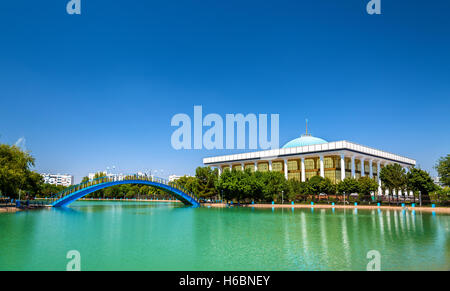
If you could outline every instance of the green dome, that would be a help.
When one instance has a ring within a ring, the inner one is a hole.
[[[288,148],[305,146],[312,145],[323,144],[328,142],[320,138],[314,137],[310,135],[303,135],[300,137],[290,141],[283,146],[282,148]]]

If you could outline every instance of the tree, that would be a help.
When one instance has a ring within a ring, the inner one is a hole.
[[[27,152],[22,151],[19,147],[2,144],[0,146],[0,192],[4,195],[13,198],[18,197],[19,191],[23,190],[28,191],[30,195],[35,195],[38,190],[38,186],[43,183],[37,176],[38,174],[30,170],[30,167],[34,166],[35,159]]]
[[[371,194],[373,192],[377,191],[378,187],[378,183],[372,178],[365,176],[364,177],[360,177],[358,180],[359,186],[359,196],[360,200],[370,200]]]
[[[340,181],[337,185],[337,192],[345,197],[347,195],[349,195],[353,193],[359,193],[360,189],[360,186],[357,180],[353,178],[345,178],[344,180]]]
[[[121,195],[124,199],[130,190],[131,185],[129,184],[123,184],[119,186],[119,189],[120,197]]]
[[[236,170],[233,170],[229,171],[224,171],[220,176],[217,182],[216,183],[216,187],[217,189],[221,194],[224,200],[231,201],[239,197],[238,192],[239,192],[238,185],[237,171]]]
[[[183,176],[176,180],[176,183],[181,186],[185,188],[188,191],[195,193],[198,187],[197,185],[198,183],[196,177],[187,176]]]
[[[40,193],[39,197],[50,197],[64,190],[66,187],[61,185],[57,185],[44,183],[40,186],[39,194]]]
[[[321,184],[323,183],[324,179],[323,177],[319,176],[314,176],[306,182],[307,184],[306,190],[308,195],[312,195],[314,199],[315,197],[315,196],[320,194],[321,192]]]
[[[138,191],[136,190],[139,190],[135,188],[137,187],[133,187],[134,185],[127,191],[127,192],[125,196],[127,197],[125,198],[134,198],[138,195]]]
[[[450,205],[450,187],[445,187],[440,189],[435,192],[435,199],[442,205],[446,206]]]
[[[325,193],[323,194],[331,195],[336,193],[336,185],[333,184],[329,178],[324,178],[319,184],[319,189],[320,193]]]
[[[24,189],[28,197],[35,197],[41,192],[44,181],[43,176],[38,173],[30,171],[27,176],[26,179],[25,186],[24,184]]]
[[[88,195],[89,196],[91,196],[99,198],[107,198],[105,194],[105,189],[100,189]],[[96,179],[101,178],[106,176],[106,173],[102,172],[96,172],[93,179],[95,180]]]
[[[239,202],[244,201],[250,202],[251,201],[277,201],[281,200],[281,195],[286,189],[286,181],[283,174],[278,172],[253,172],[249,169],[243,171],[234,169],[230,171],[224,171],[215,184],[217,191],[219,191],[225,200],[231,201],[235,200]]]
[[[428,194],[435,191],[439,189],[438,188],[434,183],[428,172],[425,171],[417,168],[411,168],[409,172],[406,175],[406,180],[407,188],[417,193],[420,191],[422,195],[430,195]]]
[[[286,189],[286,180],[284,174],[280,172],[263,172],[261,176],[261,182],[263,183],[264,187],[262,192],[264,197],[264,201],[280,201],[282,194]]]
[[[99,172],[95,173],[93,180],[94,179],[96,179],[101,178],[106,176],[106,173],[102,172]]]
[[[111,198],[115,197],[115,188],[113,187],[107,187],[109,188],[105,188],[103,192],[104,193],[104,197],[107,198]]]
[[[437,171],[440,178],[440,180],[443,184],[445,186],[450,186],[450,154],[446,154],[448,155],[446,157],[442,157],[440,158],[435,166],[436,171]]]
[[[298,200],[302,201],[306,199],[307,192],[306,187],[306,182],[301,182],[297,180],[288,180],[286,184],[287,192],[287,196],[289,200],[294,201]]]
[[[406,185],[406,177],[405,170],[398,164],[391,164],[382,168],[380,172],[380,179],[384,185],[385,189],[389,189],[390,196],[392,194],[394,190],[400,190],[405,189]]]
[[[214,170],[209,167],[198,167],[196,170],[196,174],[195,176],[197,180],[195,193],[200,197],[210,198],[217,195],[218,193],[215,187],[215,184],[218,178],[218,170],[214,168]]]

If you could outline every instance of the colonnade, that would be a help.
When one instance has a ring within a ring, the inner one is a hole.
[[[340,181],[344,180],[346,177],[346,165],[345,158],[351,158],[350,166],[352,178],[356,178],[356,160],[359,160],[360,166],[360,174],[362,178],[367,175],[371,178],[374,178],[374,168],[376,165],[376,173],[377,181],[379,186],[378,193],[381,194],[381,186],[380,173],[382,165],[392,164],[395,162],[366,156],[362,156],[345,154],[340,154]],[[282,162],[283,166],[283,171],[286,179],[288,179],[288,160],[300,160],[301,181],[306,182],[306,177],[305,158],[319,158],[319,174],[321,177],[325,177],[325,168],[324,161],[325,155],[322,154],[317,156],[293,156],[288,158],[276,159],[277,162]],[[264,162],[268,163],[268,170],[272,171],[272,160],[260,160],[252,161],[254,165],[254,170],[258,171],[258,163]],[[221,175],[223,170],[222,167],[226,166],[232,169],[238,162],[234,162],[232,163],[221,163],[220,165],[216,165],[219,171],[219,175]],[[242,169],[246,169],[244,167],[252,162],[246,161],[239,163]],[[365,164],[366,160],[368,161],[369,169],[368,173],[366,173]],[[409,169],[405,166],[406,171]]]

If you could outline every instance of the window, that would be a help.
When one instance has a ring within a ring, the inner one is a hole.
[[[272,165],[272,171],[282,172],[283,170],[283,162],[273,162]]]
[[[332,183],[336,183],[336,171],[334,170],[326,170],[324,173],[325,178],[326,178],[330,179]]]
[[[238,170],[242,170],[242,169],[241,165],[235,165],[234,164],[233,169]]]
[[[318,175],[318,172],[316,171],[309,171],[311,172],[306,172],[305,174],[306,180],[308,180],[312,178],[313,177]]]
[[[258,171],[265,172],[269,171],[268,170],[268,163],[259,163],[258,166]]]
[[[334,161],[333,157],[325,157],[324,160],[324,168],[334,168]]]
[[[305,159],[305,169],[307,170],[311,170],[316,169],[315,166],[315,164],[314,159]]]
[[[288,179],[291,180],[295,180],[299,181],[301,180],[301,176],[299,172],[294,172],[292,173],[288,173]]]
[[[246,171],[248,169],[250,169],[253,173],[255,168],[254,164],[248,164],[246,165],[245,166]]]
[[[345,164],[345,168],[347,169],[351,169],[351,158],[345,158],[344,160]],[[339,164],[340,166],[340,163]]]
[[[299,168],[299,161],[297,160],[291,160],[293,161],[288,161],[288,170],[290,171],[294,170],[298,170]]]
[[[359,172],[361,171],[361,163],[360,161],[355,159],[355,170]]]

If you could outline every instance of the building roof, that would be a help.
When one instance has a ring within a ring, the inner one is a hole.
[[[300,137],[292,140],[287,143],[282,147],[283,149],[288,148],[298,147],[305,146],[321,144],[324,144],[328,142],[323,139],[306,134],[305,134]]]
[[[227,163],[263,160],[272,160],[278,158],[284,158],[293,156],[300,157],[306,157],[321,154],[344,154],[348,156],[357,156],[366,157],[377,161],[394,162],[412,166],[416,164],[415,160],[405,157],[380,150],[347,141],[336,141],[327,143],[288,147],[279,149],[266,150],[246,153],[209,157],[203,159],[203,163],[206,165],[215,165]]]

